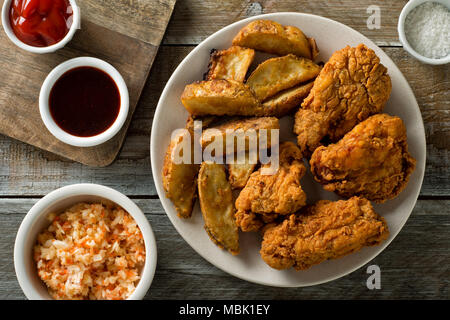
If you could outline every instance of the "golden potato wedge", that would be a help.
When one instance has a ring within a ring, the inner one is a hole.
[[[263,105],[266,111],[266,115],[269,115],[278,117],[282,117],[290,113],[295,108],[300,106],[304,98],[308,95],[312,88],[314,83],[313,81],[309,82],[310,83],[299,85],[299,86],[284,90],[263,103]]]
[[[204,149],[215,140],[218,135],[222,138],[223,146],[222,154],[214,154],[217,156],[227,154],[226,146],[227,144],[227,131],[234,131],[238,137],[240,135],[238,130],[242,130],[245,135],[246,131],[248,134],[243,137],[245,142],[244,150],[238,150],[240,151],[249,150],[251,147],[249,130],[254,130],[256,134],[256,144],[258,145],[260,138],[260,129],[267,129],[267,147],[270,147],[271,143],[271,129],[280,129],[279,120],[275,117],[252,117],[254,118],[235,119],[227,121],[219,125],[211,127],[203,131],[201,139],[201,144]],[[235,146],[233,153],[238,151]],[[233,139],[230,143],[234,143],[234,136]]]
[[[163,186],[166,193],[166,197],[171,200],[175,207],[179,217],[184,218],[191,218],[193,206],[196,196],[196,179],[200,166],[195,164],[177,164],[172,160],[173,153],[176,149],[178,145],[183,143],[183,139],[188,139],[188,137],[182,134],[181,134],[171,141],[165,156],[162,175],[163,179]]]
[[[314,61],[320,53],[316,42],[314,38],[308,38],[308,41],[310,45],[312,58],[310,59]]]
[[[233,45],[236,46],[246,47],[265,52],[280,55],[294,54],[300,57],[304,57],[309,59],[313,59],[315,54],[318,55],[312,50],[318,50],[314,40],[314,48],[311,47],[312,43],[304,34],[300,29],[292,26],[284,26],[276,22],[268,20],[256,20],[243,27],[233,40]]]
[[[215,244],[224,249],[228,250],[231,254],[235,255],[239,253],[239,238],[237,224],[236,226],[234,215],[235,210],[231,186],[226,177],[225,169],[224,165],[204,162],[201,166],[198,178],[198,185],[200,205],[205,224],[205,228],[210,238]]]
[[[256,168],[257,163],[250,163],[249,156],[249,152],[246,152],[245,157],[245,163],[239,164],[241,163],[228,164],[227,168],[228,168],[229,181],[232,188],[235,189],[239,189],[244,188],[250,176]]]
[[[253,72],[247,80],[247,84],[253,91],[257,98],[261,101],[263,101],[281,91],[295,86],[300,83],[313,79],[319,74],[321,67],[310,60],[304,58],[300,58],[292,54],[286,55],[286,56],[269,59],[260,64]]]
[[[263,109],[261,104],[247,85],[233,80],[212,80],[197,82],[186,86],[180,100],[191,115],[232,115],[257,116],[263,114]]]
[[[190,142],[193,151],[194,123],[195,120],[202,120],[202,128],[206,127],[215,121],[215,117],[209,116],[196,119],[190,116],[187,121],[186,128],[189,132],[190,136],[181,133],[174,138],[170,143],[165,156],[162,175],[163,186],[166,193],[166,197],[170,199],[176,208],[178,216],[182,218],[191,218],[193,206],[196,198],[197,180],[197,176],[200,168],[200,164],[194,164],[193,152],[191,152],[191,164],[176,164],[173,160],[173,153],[179,145],[183,143],[183,139],[190,139],[189,144]]]
[[[249,67],[254,60],[255,52],[253,49],[238,47],[240,46],[233,46],[225,50],[215,51],[211,54],[209,68],[206,79],[204,80],[212,80],[217,79],[234,80],[243,83]]]

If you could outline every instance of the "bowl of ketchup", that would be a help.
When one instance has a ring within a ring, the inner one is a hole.
[[[59,65],[49,73],[41,88],[39,99],[39,108],[42,120],[51,134],[59,140],[67,144],[79,147],[92,147],[103,143],[114,137],[120,130],[127,119],[129,108],[129,94],[125,81],[118,71],[110,64],[100,59],[89,57],[79,57],[67,61]]]
[[[3,27],[10,40],[19,47],[30,52],[37,53],[48,53],[53,52],[65,46],[73,37],[80,24],[80,12],[75,0],[5,0],[3,4],[2,13],[2,21]]]

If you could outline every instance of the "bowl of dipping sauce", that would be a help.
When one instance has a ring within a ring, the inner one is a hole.
[[[64,47],[73,37],[80,24],[80,11],[74,0],[5,0],[3,4],[2,13],[2,22],[4,30],[11,41],[19,47],[27,51],[40,54],[53,52]]]
[[[126,84],[119,72],[110,64],[100,59],[88,57],[79,57],[64,62],[51,71],[45,80],[41,88],[39,100],[39,105],[41,117],[48,130],[58,139],[67,144],[79,147],[92,147],[106,142],[117,134],[127,119],[129,108],[129,96]]]
[[[418,60],[425,63],[435,65],[450,63],[450,39],[449,35],[450,25],[450,0],[410,0],[404,7],[400,15],[398,23],[398,28],[399,38],[405,50]]]

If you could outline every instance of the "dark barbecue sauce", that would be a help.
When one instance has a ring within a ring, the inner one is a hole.
[[[107,130],[114,123],[118,116],[121,102],[118,87],[112,78],[107,74],[101,70],[93,67],[79,67],[68,71],[58,79],[51,90],[49,100],[50,112],[53,118],[59,127],[70,134],[81,137],[89,137],[97,135]]]

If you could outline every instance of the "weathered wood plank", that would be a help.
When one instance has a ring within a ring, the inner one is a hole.
[[[0,67],[2,74],[0,81],[0,133],[90,166],[105,166],[113,162],[121,147],[142,90],[155,57],[176,0],[102,1],[84,0],[81,5],[82,17],[82,27],[76,33],[73,40],[64,48],[54,53],[43,55],[29,53],[16,47],[8,38],[4,32],[0,33]],[[71,146],[56,139],[46,128],[39,114],[39,94],[42,83],[50,71],[63,61],[79,56],[89,56],[101,58],[115,66],[122,75],[128,87],[129,95],[129,111],[127,119],[119,132],[108,141],[98,146],[83,148]],[[135,11],[141,12],[138,16]],[[1,6],[4,0],[0,0]]]
[[[125,34],[155,46],[159,46],[174,7],[176,0],[98,0],[94,1],[80,1],[79,4],[83,17],[93,21],[101,21],[103,26],[116,31],[120,33]]]
[[[199,1],[193,0],[183,0],[176,4],[172,20],[169,24],[164,41],[165,44],[198,44],[211,34],[232,23],[248,17],[260,14],[279,12],[298,12],[315,14],[332,19],[350,26],[368,37],[379,45],[399,46],[397,23],[400,12],[408,0],[394,1],[373,1],[369,0],[335,1],[319,0],[315,1],[303,0],[295,0],[275,1],[271,0],[257,1],[241,1],[235,0],[218,2],[214,0]],[[367,13],[367,9],[374,5],[379,7],[381,20],[380,29],[369,30],[367,26],[367,20],[371,13]]]
[[[0,136],[0,195],[43,195],[61,186],[74,183],[85,182],[105,184],[129,195],[156,195],[151,173],[149,155],[149,138],[153,115],[160,95],[171,74],[181,61],[194,47],[163,46],[160,50],[132,121],[123,147],[117,159],[109,168],[91,168],[72,162],[5,137]],[[386,52],[400,68],[409,82],[418,100],[425,122],[428,146],[426,174],[421,195],[426,196],[450,196],[450,163],[449,158],[450,142],[450,107],[449,74],[450,66],[430,66],[419,63],[400,48],[384,48]]]
[[[136,203],[146,214],[154,230],[158,248],[158,266],[154,281],[147,295],[148,299],[388,299],[450,299],[450,252],[445,244],[450,243],[450,200],[443,201],[427,200],[419,201],[403,230],[388,248],[366,266],[341,279],[315,287],[282,289],[257,285],[232,277],[213,266],[200,257],[178,234],[163,211],[158,199],[137,199]],[[37,200],[33,199],[0,199],[1,206],[0,211],[0,299],[25,299],[15,277],[12,254],[16,232],[25,214]],[[369,291],[365,285],[368,275],[366,274],[367,266],[377,264],[381,269],[381,290]]]

